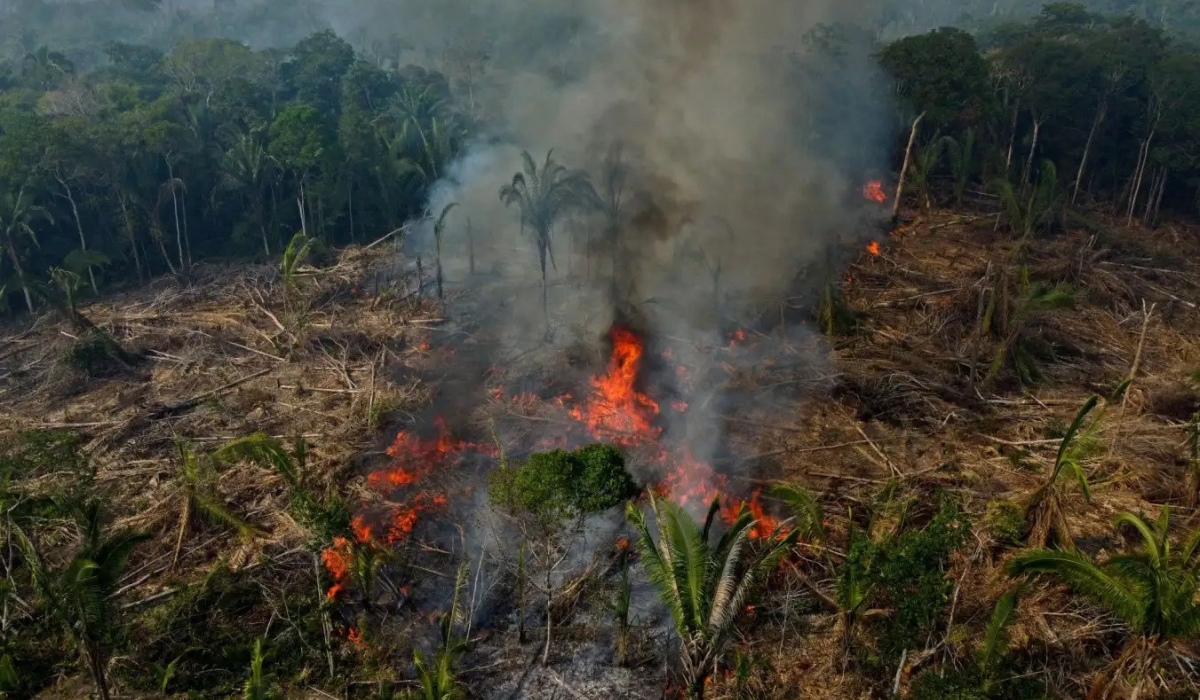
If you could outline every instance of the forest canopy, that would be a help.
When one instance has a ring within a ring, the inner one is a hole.
[[[300,230],[330,246],[373,239],[424,213],[428,192],[472,135],[486,131],[474,84],[486,78],[487,51],[448,53],[432,67],[404,63],[377,44],[362,50],[326,29],[285,48],[255,48],[230,38],[182,39],[169,46],[108,41],[98,57],[83,49],[45,43],[33,32],[0,70],[0,283],[8,309],[35,308],[56,267],[78,275],[94,293],[107,283],[185,272],[199,259],[274,255]],[[946,182],[959,202],[968,186],[994,191],[1001,180],[1021,190],[1040,179],[1051,181],[1076,208],[1101,205],[1152,225],[1162,211],[1195,215],[1200,125],[1200,57],[1147,8],[1131,14],[1103,15],[1082,4],[1052,3],[1024,22],[1001,13],[979,31],[944,27],[882,43],[880,31],[839,25],[818,26],[792,50],[792,63],[807,74],[841,70],[848,54],[872,54],[893,85],[891,169],[898,170],[914,119],[912,165],[903,176],[912,193],[926,198]],[[65,7],[24,0],[19,18],[43,17],[53,28]],[[840,138],[829,130],[837,115],[825,114],[810,126],[812,147]],[[218,14],[248,11],[249,4],[219,5]],[[95,1],[74,8],[85,15],[102,5]],[[147,9],[125,5],[115,16]]]

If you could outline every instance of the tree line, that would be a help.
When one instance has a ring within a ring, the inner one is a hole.
[[[1127,16],[1102,17],[1075,3],[1051,3],[1029,22],[1003,24],[977,36],[951,27],[901,39],[879,49],[880,63],[892,79],[902,140],[907,141],[901,179],[923,208],[935,204],[939,190],[943,199],[961,205],[969,187],[979,186],[1006,201],[1014,190],[1026,206],[1039,182],[1051,210],[1100,208],[1127,223],[1155,224],[1165,211],[1192,217],[1196,213],[1200,167],[1197,157],[1200,140],[1200,55],[1148,21]],[[1045,217],[1037,228],[1054,223],[1055,217]]]
[[[311,36],[287,50],[255,51],[227,39],[184,42],[165,55],[147,47],[111,43],[106,66],[82,75],[62,53],[40,46],[12,70],[0,72],[0,229],[4,263],[0,270],[0,296],[32,310],[55,267],[79,276],[94,293],[105,283],[166,274],[183,275],[200,258],[277,255],[298,230],[329,245],[343,245],[394,230],[420,211],[427,190],[457,153],[472,125],[469,117],[454,108],[446,76],[414,66],[390,71],[360,59],[349,44],[329,31]]]
[[[40,45],[0,74],[0,310],[37,309],[39,296],[72,282],[84,293],[97,293],[105,284],[168,274],[184,276],[198,259],[277,256],[298,231],[329,246],[375,239],[424,212],[429,189],[480,126],[471,85],[436,70],[367,59],[334,33],[322,31],[286,49],[254,50],[224,38],[181,42],[165,54],[149,46],[109,43],[104,65],[84,73],[59,51]],[[894,129],[887,160],[917,207],[987,203],[1024,234],[1051,228],[1068,213],[1097,210],[1152,226],[1165,214],[1194,216],[1200,182],[1200,56],[1145,19],[1098,16],[1079,4],[1053,2],[1028,22],[1000,24],[978,35],[949,27],[879,45],[866,29],[842,25],[817,27],[799,42],[792,66],[802,75],[823,77],[810,116],[808,140],[817,150],[847,143],[845,111],[863,98],[837,92],[870,90],[854,56],[873,59],[893,85]],[[530,160],[504,196],[530,226],[540,261],[548,255],[553,224],[522,183],[562,181],[615,229],[600,188],[578,171]],[[873,158],[860,143],[845,168],[862,172]],[[471,55],[464,75],[477,76],[485,54]]]

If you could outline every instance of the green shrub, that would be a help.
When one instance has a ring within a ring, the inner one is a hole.
[[[1024,537],[1025,523],[1024,510],[1017,504],[1010,500],[1004,499],[991,500],[987,505],[982,523],[984,529],[996,542],[1007,545],[1014,545],[1020,543]]]
[[[100,329],[95,329],[82,335],[74,341],[63,358],[63,363],[92,377],[112,376],[128,366],[131,358],[108,333]]]
[[[1048,696],[1042,682],[1032,677],[1024,677],[1020,669],[1010,668],[1001,677],[1006,680],[989,679],[975,664],[969,664],[961,668],[948,667],[942,668],[930,668],[919,675],[913,683],[910,696],[913,700],[1045,700]]]
[[[950,598],[953,586],[945,574],[951,554],[961,546],[970,527],[956,503],[947,499],[935,517],[922,529],[904,531],[893,537],[880,541],[862,537],[854,540],[848,553],[847,566],[861,569],[861,574],[873,581],[873,602],[870,607],[891,609],[892,613],[878,624],[880,656],[888,665],[906,650],[922,649],[939,623]]]

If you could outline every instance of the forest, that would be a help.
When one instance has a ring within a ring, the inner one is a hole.
[[[829,190],[799,182],[795,224],[832,220],[838,229],[786,264],[787,284],[763,293],[740,247],[775,256],[751,219],[729,221],[685,200],[690,180],[651,172],[654,154],[632,132],[624,145],[508,143],[540,128],[547,106],[506,98],[537,82],[515,67],[540,51],[473,34],[435,54],[378,36],[383,9],[336,24],[337,5],[216,2],[201,10],[184,3],[15,0],[0,34],[0,386],[0,697],[377,698],[912,698],[916,700],[1194,698],[1200,684],[1200,270],[1200,5],[1191,2],[883,3],[859,21],[818,21],[764,59],[768,75],[803,85],[802,98],[781,97],[798,129],[780,153],[809,157]],[[592,67],[568,58],[548,63],[547,86],[591,85]],[[546,49],[595,45],[566,9]],[[291,13],[287,47],[260,41],[268,18]],[[784,167],[769,159],[728,166],[729,199],[746,173]],[[596,124],[660,129],[615,107]],[[501,146],[520,152],[516,166],[491,179]],[[715,120],[739,144],[756,127]],[[515,250],[489,216],[518,233]]]

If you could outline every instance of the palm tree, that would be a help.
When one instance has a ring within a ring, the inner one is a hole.
[[[176,545],[170,567],[174,567],[178,560],[184,539],[198,517],[227,527],[236,531],[240,537],[247,538],[262,532],[236,514],[217,489],[216,474],[211,458],[205,455],[199,455],[183,441],[177,441],[179,477],[181,484],[181,511]]]
[[[629,193],[628,183],[630,172],[629,166],[624,162],[621,146],[617,143],[607,152],[602,168],[601,180],[602,192],[590,187],[585,190],[591,208],[599,212],[603,216],[605,223],[605,234],[610,255],[611,273],[610,294],[615,303],[618,292],[618,257],[621,230],[627,217],[627,197]],[[589,233],[589,252],[591,246]]]
[[[43,567],[35,549],[29,541],[22,538],[22,546],[32,566],[35,581],[46,603],[46,609],[60,620],[77,643],[86,661],[101,700],[110,700],[106,671],[108,659],[107,639],[111,629],[111,600],[115,595],[126,563],[136,545],[151,538],[149,534],[123,530],[112,533],[104,532],[99,501],[89,501],[76,513],[81,532],[81,549],[56,575],[51,575]]]
[[[1076,295],[1065,285],[1049,286],[1043,283],[1034,283],[1030,279],[1027,267],[1021,266],[1015,292],[1009,290],[1009,273],[1005,269],[999,274],[980,323],[981,332],[995,331],[1001,337],[988,370],[983,379],[983,385],[989,384],[997,378],[1006,364],[1010,362],[1020,382],[1030,384],[1036,381],[1041,375],[1036,357],[1029,351],[1029,339],[1025,332],[1039,313],[1073,307]]]
[[[927,146],[918,153],[912,160],[907,177],[916,195],[921,198],[923,210],[929,210],[932,205],[930,194],[930,178],[940,164],[944,142],[936,133]]]
[[[660,502],[651,495],[650,504],[657,522],[658,538],[657,544],[647,526],[644,513],[630,503],[626,514],[640,533],[639,546],[645,570],[671,614],[681,639],[680,670],[690,699],[703,700],[706,681],[715,669],[731,636],[735,619],[759,581],[770,573],[799,538],[796,530],[784,531],[791,521],[780,524],[758,547],[750,541],[750,532],[757,522],[744,505],[729,528],[714,545],[709,541],[714,518],[719,511],[719,499],[714,499],[702,529],[681,507],[671,502]]]
[[[1051,228],[1056,222],[1061,220],[1066,204],[1065,193],[1060,192],[1056,167],[1052,161],[1047,160],[1042,162],[1036,184],[1027,195],[1023,188],[1015,188],[1009,180],[1001,178],[993,181],[992,188],[1000,198],[1003,209],[1000,215],[1007,223],[1013,233],[1019,236],[1022,243],[1033,234]]]
[[[2,243],[12,265],[26,302],[28,311],[32,314],[34,310],[29,285],[22,262],[20,236],[26,236],[37,246],[37,237],[32,225],[39,218],[53,222],[52,217],[42,208],[33,204],[24,185],[16,193],[6,192],[0,194],[0,227],[4,237]]]
[[[499,197],[506,206],[519,206],[522,230],[527,226],[533,231],[538,254],[542,284],[543,310],[549,334],[546,263],[548,257],[555,270],[551,241],[553,231],[560,218],[573,209],[586,207],[587,203],[597,201],[594,189],[584,173],[570,170],[554,161],[551,149],[540,169],[528,152],[523,150],[524,172],[515,173],[511,182],[500,189]]]
[[[1013,576],[1047,575],[1066,583],[1128,626],[1131,635],[1118,657],[1097,675],[1090,689],[1089,698],[1103,698],[1120,683],[1131,685],[1130,697],[1137,698],[1150,677],[1170,668],[1164,661],[1189,654],[1182,646],[1200,634],[1200,531],[1193,533],[1180,548],[1173,548],[1169,540],[1169,508],[1164,506],[1156,523],[1149,523],[1133,513],[1122,513],[1114,519],[1114,529],[1128,524],[1141,536],[1141,546],[1135,552],[1110,555],[1100,564],[1080,552],[1040,550],[1021,553],[1008,563],[1008,573]]]
[[[1066,491],[1064,480],[1077,480],[1086,501],[1090,499],[1090,490],[1082,462],[1090,445],[1089,437],[1099,421],[1099,416],[1084,430],[1084,422],[1087,416],[1098,404],[1098,396],[1091,396],[1077,414],[1061,440],[1055,461],[1042,484],[1029,496],[1024,505],[1025,520],[1028,531],[1028,542],[1033,546],[1044,547],[1051,541],[1068,549],[1073,549],[1073,543],[1065,517],[1063,502]]]
[[[270,257],[271,250],[266,228],[264,190],[269,180],[272,161],[256,133],[243,133],[238,135],[230,149],[225,152],[220,162],[220,167],[230,182],[243,191],[249,193],[253,215],[260,232],[265,254]]]

